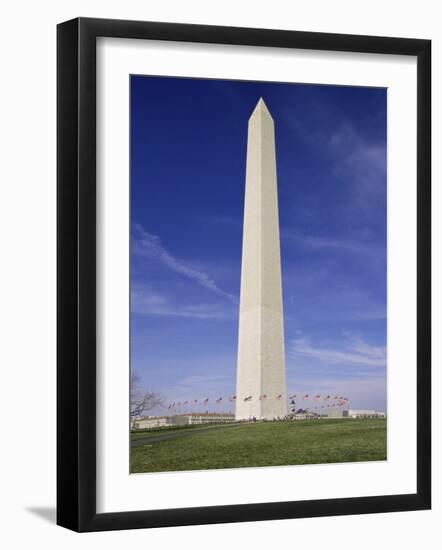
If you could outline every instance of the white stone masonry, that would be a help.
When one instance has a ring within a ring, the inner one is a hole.
[[[247,154],[241,280],[236,401],[236,419],[284,417],[287,413],[287,404],[284,351],[284,332],[278,206],[274,126],[273,119],[261,97],[249,120]]]

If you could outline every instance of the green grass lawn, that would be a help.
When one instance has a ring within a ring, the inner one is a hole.
[[[307,421],[260,422],[255,424],[241,424],[199,433],[197,429],[187,435],[175,439],[131,448],[131,473],[250,467],[383,460],[387,459],[386,438],[386,419],[348,419]]]
[[[161,427],[149,429],[142,429],[132,430],[130,436],[131,441],[135,441],[141,439],[145,439],[159,436],[164,434],[180,432],[186,431],[193,430],[203,429],[207,427],[216,427],[224,425],[220,424],[212,423],[214,424],[198,424],[179,426],[171,426]]]

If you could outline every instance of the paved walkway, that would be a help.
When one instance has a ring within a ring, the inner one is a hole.
[[[212,426],[208,427],[191,429],[187,429],[180,431],[153,436],[143,439],[137,439],[131,441],[131,447],[143,446],[152,444],[181,437],[188,436],[213,430],[220,430],[229,428],[241,425],[241,424],[232,423],[220,426]]]

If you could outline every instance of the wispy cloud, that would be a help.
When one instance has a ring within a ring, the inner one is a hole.
[[[203,384],[205,387],[209,383],[222,381],[224,382],[229,380],[225,375],[211,374],[194,374],[185,377],[179,382],[184,385],[189,385],[192,387],[199,384]]]
[[[229,371],[227,375],[218,375],[204,374],[198,371],[196,374],[177,379],[176,383],[165,388],[164,394],[167,395],[169,401],[176,402],[181,402],[188,401],[187,409],[196,410],[203,410],[230,411],[234,409],[234,403],[229,401],[229,396],[235,394],[235,376],[231,358],[225,357],[222,369]],[[219,360],[209,357],[205,359],[209,365],[214,359],[219,366]],[[223,398],[221,402],[216,405],[216,401],[219,397]],[[209,403],[204,405],[203,400],[209,398]],[[195,398],[199,401],[195,404],[192,403]]]
[[[385,321],[387,310],[383,296],[373,293],[350,274],[342,273],[333,263],[333,258],[329,264],[322,262],[311,266],[303,265],[292,267],[283,271],[284,308],[286,319],[294,318],[303,323],[310,322],[331,323],[333,327],[337,323],[344,323],[343,327],[348,327],[348,322]]]
[[[335,151],[345,151],[345,163],[349,166],[353,167],[357,165],[366,164],[380,171],[385,171],[386,156],[385,141],[381,143],[370,143],[357,132],[353,125],[344,122],[336,132],[331,135],[329,142],[331,149]]]
[[[198,319],[224,319],[232,316],[233,312],[232,308],[218,303],[208,304],[180,304],[164,294],[156,292],[145,286],[141,285],[135,285],[131,292],[131,309],[132,313],[152,316],[175,317],[184,317]]]
[[[386,407],[387,388],[385,376],[371,376],[359,377],[352,374],[341,377],[321,375],[321,377],[301,374],[295,372],[289,375],[287,381],[289,392],[299,395],[308,394],[310,395],[318,393],[322,395],[344,395],[350,399],[350,408],[373,408],[385,411]]]
[[[345,184],[349,200],[351,200],[353,209],[347,209],[347,214],[366,212],[370,214],[374,208],[384,208],[386,195],[387,152],[386,145],[386,136],[372,138],[355,126],[349,119],[345,119],[345,115],[341,116],[342,121],[333,126],[333,132],[322,124],[324,117],[330,116],[329,112],[323,114],[323,118],[319,120],[313,128],[299,121],[294,121],[288,114],[287,119],[291,121],[290,125],[296,132],[300,139],[315,151],[315,155],[320,155],[324,160],[328,158],[330,174],[336,178],[340,184]]]
[[[219,287],[209,274],[192,267],[189,263],[178,258],[173,255],[163,246],[159,237],[149,233],[139,224],[134,224],[135,236],[133,242],[133,253],[140,256],[156,259],[169,269],[193,281],[200,286],[235,303],[238,301],[237,297],[225,291]]]
[[[382,346],[375,346],[371,345],[359,337],[345,333],[345,338],[344,342],[337,346],[332,347],[320,346],[315,346],[306,338],[293,339],[290,350],[292,354],[296,354],[315,359],[328,364],[334,364],[371,367],[386,367],[386,348]]]
[[[385,139],[375,142],[371,142],[366,139],[349,123],[345,123],[328,139],[328,149],[334,160],[333,164],[335,173],[339,176],[344,176],[352,182],[352,188],[360,206],[373,207],[373,201],[378,198],[385,202],[386,180],[386,144]]]
[[[281,237],[307,249],[315,251],[329,251],[367,257],[369,259],[377,259],[375,260],[385,259],[386,252],[385,247],[374,242],[370,242],[366,240],[355,238],[351,240],[346,239],[330,238],[322,236],[301,234],[293,229],[283,228],[281,231]]]

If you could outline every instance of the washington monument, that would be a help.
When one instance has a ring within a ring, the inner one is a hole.
[[[284,348],[284,333],[277,186],[274,126],[273,119],[261,97],[249,119],[247,153],[241,279],[236,398],[236,419],[263,418],[271,419],[285,416],[287,412]]]

